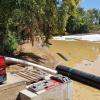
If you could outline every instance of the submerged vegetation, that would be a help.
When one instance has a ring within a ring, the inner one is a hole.
[[[99,30],[100,20],[100,11],[95,9],[90,10],[86,11],[82,8],[80,8],[80,0],[0,0],[0,54],[6,54],[11,55],[13,52],[22,41],[25,40],[29,39],[31,42],[33,46],[34,44],[34,37],[37,36],[41,37],[43,43],[49,44],[49,42],[48,40],[54,35],[62,35],[66,33],[69,34],[69,33],[72,34],[79,33],[88,32],[92,29],[97,30]]]

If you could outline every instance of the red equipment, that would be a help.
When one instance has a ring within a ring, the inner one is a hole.
[[[0,56],[0,83],[4,83],[2,82],[6,81],[7,77],[6,79],[6,65],[4,56]]]

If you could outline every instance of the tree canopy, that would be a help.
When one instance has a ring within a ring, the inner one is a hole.
[[[48,39],[50,39],[53,34],[55,34],[64,33],[65,31],[66,24],[68,17],[69,13],[70,15],[72,11],[73,13],[75,8],[78,5],[80,0],[61,0],[63,1],[55,0],[0,0],[0,29],[3,31],[0,33],[2,38],[1,41],[1,45],[4,47],[0,47],[2,50],[0,51],[5,51],[9,53],[14,51],[19,43],[24,39],[28,38],[32,41],[32,45],[34,45],[34,37],[35,35],[39,35],[42,37],[43,41],[43,42],[48,43]],[[59,5],[61,6],[58,6],[58,2],[60,2]]]

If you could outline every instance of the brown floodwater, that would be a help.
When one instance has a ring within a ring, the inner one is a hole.
[[[100,43],[97,43],[85,41],[65,41],[57,40],[53,40],[51,42],[52,44],[49,48],[49,53],[50,51],[52,55],[57,59],[58,63],[63,64],[69,67],[73,67],[80,70],[90,73],[94,74],[95,73],[96,75],[100,75],[100,66],[99,68],[100,62]],[[80,83],[75,81],[73,81],[73,100],[100,100],[100,90],[96,89],[86,85]],[[89,63],[90,64],[84,64],[83,62],[84,60]],[[59,52],[61,55],[58,55]],[[99,57],[99,60],[96,59]],[[64,56],[61,56],[62,54]],[[79,66],[76,65],[79,64]],[[65,58],[67,59],[64,59]]]
[[[68,66],[72,66],[72,67],[84,60],[88,60],[92,62],[93,61],[99,56],[100,52],[100,43],[97,43],[85,41],[65,41],[57,40],[53,40],[51,41],[52,45],[49,47],[49,51],[50,51],[52,55],[54,55],[59,62],[60,63]],[[58,53],[59,53],[63,55],[67,60],[67,61],[57,54]]]

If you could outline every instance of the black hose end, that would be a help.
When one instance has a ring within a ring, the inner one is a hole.
[[[68,76],[70,70],[71,69],[63,65],[59,65],[56,67],[56,71],[57,69],[58,74],[61,74],[65,76]]]
[[[71,68],[68,67],[63,65],[57,65],[56,68],[57,72],[59,70],[65,71],[65,69],[68,73],[69,71]]]
[[[70,68],[62,65],[58,65],[56,68],[56,69],[59,75],[60,74],[66,76],[74,80],[82,83],[96,88],[99,89],[100,89],[100,77],[95,75],[84,72],[79,70]]]

